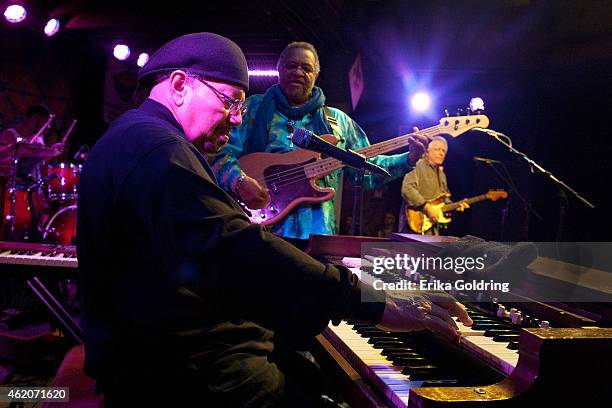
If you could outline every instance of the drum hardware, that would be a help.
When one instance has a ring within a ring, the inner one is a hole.
[[[39,203],[42,208],[42,202],[38,202],[38,198],[42,199],[42,178],[38,169],[34,172],[35,182],[27,186],[20,186],[17,179],[18,175],[18,167],[21,159],[40,159],[40,163],[35,166],[39,166],[62,153],[57,148],[18,142],[11,148],[4,149],[0,154],[0,162],[10,162],[9,176],[6,186],[7,197],[4,201],[3,220],[6,224],[3,232],[5,240],[16,240],[18,232],[26,234],[28,240],[36,240],[38,236],[37,207]],[[22,204],[25,208],[24,211],[29,214],[30,221],[23,220],[29,216],[22,214]],[[36,203],[33,198],[35,192],[39,192]],[[22,197],[20,192],[24,192],[26,197]],[[18,223],[21,230],[17,231]]]
[[[64,163],[58,163],[47,167],[48,171],[47,196],[49,200],[53,202],[58,201],[64,203],[75,203],[78,196],[77,187],[82,166],[80,165]]]
[[[61,208],[47,222],[43,230],[42,237],[43,241],[46,242],[62,245],[76,245],[76,230],[77,208],[76,204]]]
[[[80,164],[63,163],[47,164],[51,160],[61,154],[77,122],[74,118],[60,142],[49,147],[41,144],[44,133],[51,125],[56,115],[50,114],[48,119],[38,132],[29,138],[19,139],[13,144],[0,148],[0,169],[4,169],[7,176],[5,187],[0,186],[0,239],[13,241],[21,239],[35,242],[45,238],[68,243],[74,240],[75,230],[70,237],[70,232],[65,228],[76,230],[76,211],[77,187],[83,162],[89,149],[87,145],[81,146],[74,161]],[[27,181],[17,172],[24,170],[20,166],[23,160],[35,163],[32,171],[27,173]],[[46,223],[44,219],[43,205],[53,207],[52,216]]]

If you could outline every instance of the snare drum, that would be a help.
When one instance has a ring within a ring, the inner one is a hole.
[[[46,242],[54,243],[62,245],[76,245],[77,207],[76,205],[66,207],[62,208],[49,219],[45,226],[43,233],[43,240]]]
[[[48,199],[51,201],[58,201],[64,203],[70,203],[75,202],[78,196],[77,188],[82,165],[78,165],[65,163],[59,163],[57,164],[49,165],[47,170],[48,188]]]

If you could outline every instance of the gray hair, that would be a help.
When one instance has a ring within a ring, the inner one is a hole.
[[[448,151],[448,143],[446,139],[444,137],[440,136],[434,136],[431,140],[428,145],[428,149],[430,144],[435,141],[439,141],[443,143],[446,147]]]
[[[290,49],[301,48],[312,52],[314,56],[315,60],[315,73],[318,75],[320,71],[320,64],[318,54],[314,46],[310,43],[301,41],[302,42],[292,42],[286,46],[284,50],[281,53],[278,59],[277,64],[277,70],[279,70]]]

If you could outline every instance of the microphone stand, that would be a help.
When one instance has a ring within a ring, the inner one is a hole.
[[[485,133],[491,136],[500,143],[507,147],[509,151],[523,158],[530,166],[532,173],[536,170],[546,175],[557,184],[573,194],[578,199],[584,203],[588,207],[594,209],[594,205],[572,188],[553,174],[528,157],[526,154],[519,151],[512,146],[512,143],[510,138],[502,133],[488,129],[480,128],[475,128],[473,129]]]
[[[510,173],[504,163],[500,162],[506,174],[505,176],[497,169],[494,162],[486,162],[486,164],[491,167],[498,177],[508,188],[510,193],[514,192],[516,195],[522,202],[525,208],[541,221],[542,217],[538,214],[528,201],[521,195],[512,179]],[[502,210],[501,223],[501,228],[499,241],[503,242],[506,228],[505,228],[510,206],[511,198],[511,194]]]
[[[355,175],[354,191],[353,200],[353,208],[352,213],[353,217],[350,235],[356,235],[362,236],[363,222],[363,196],[364,174],[364,170],[356,170]],[[357,216],[357,211],[358,201],[359,203],[359,229],[358,232],[356,228]]]

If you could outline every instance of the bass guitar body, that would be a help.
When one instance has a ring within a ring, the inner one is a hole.
[[[302,149],[298,149],[293,151],[284,153],[254,153],[246,155],[239,159],[239,163],[242,170],[251,177],[255,179],[265,188],[269,191],[270,201],[263,209],[253,209],[247,208],[251,222],[266,225],[272,224],[283,218],[297,206],[304,203],[318,203],[331,199],[335,193],[335,189],[331,187],[321,187],[316,184],[317,178],[309,178],[306,173],[307,165],[319,160],[320,154]],[[325,140],[332,143],[337,143],[337,139],[330,135]]]

